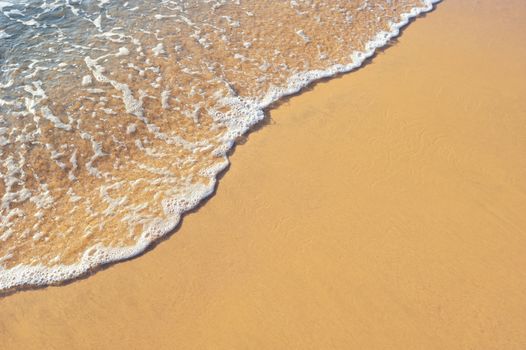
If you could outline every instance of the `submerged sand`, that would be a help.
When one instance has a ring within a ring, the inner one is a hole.
[[[412,24],[395,44],[357,72],[318,85],[272,110],[270,124],[251,134],[246,145],[237,148],[229,171],[220,183],[216,195],[196,213],[186,217],[178,233],[140,258],[113,267],[66,286],[16,293],[0,299],[0,336],[2,349],[146,349],[328,349],[526,349],[526,136],[526,46],[526,4],[520,1],[463,0],[442,2],[435,12]]]

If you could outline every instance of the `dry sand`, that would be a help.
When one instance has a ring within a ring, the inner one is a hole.
[[[272,110],[270,124],[251,134],[246,145],[238,147],[214,197],[196,213],[186,217],[179,232],[142,257],[109,268],[89,278],[64,286],[21,292],[0,299],[0,349],[487,349],[526,349],[526,44],[526,5],[523,1],[451,0],[440,4],[437,11],[413,23],[394,46],[379,54],[372,63],[356,72],[319,85]]]

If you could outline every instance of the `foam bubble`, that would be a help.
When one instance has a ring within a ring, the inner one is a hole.
[[[7,7],[11,7],[15,5],[14,4],[6,1],[0,1],[0,10],[2,10]]]

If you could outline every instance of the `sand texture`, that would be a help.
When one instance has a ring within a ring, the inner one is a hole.
[[[0,298],[0,349],[499,349],[526,349],[526,54],[526,5],[523,1],[451,0],[439,4],[437,10],[412,24],[393,46],[383,51],[359,71],[325,82],[288,100],[270,113],[267,125],[250,134],[245,144],[238,146],[213,198],[197,211],[185,217],[178,232],[142,257],[117,265],[65,286],[18,292]]]

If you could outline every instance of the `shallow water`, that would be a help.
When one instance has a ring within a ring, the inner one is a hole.
[[[0,166],[0,289],[26,284],[46,284],[74,277],[95,266],[139,254],[153,241],[173,229],[183,213],[213,192],[217,174],[228,165],[226,153],[236,139],[263,118],[263,109],[284,95],[296,92],[311,81],[356,68],[379,46],[385,45],[410,18],[431,9],[431,0],[312,1],[104,1],[58,1],[0,1]]]

